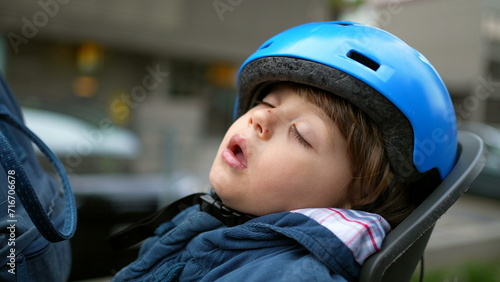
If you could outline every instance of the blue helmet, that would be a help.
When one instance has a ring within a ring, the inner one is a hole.
[[[240,116],[250,108],[266,86],[281,81],[291,81],[319,88],[339,96],[351,102],[373,119],[381,129],[392,168],[398,178],[405,181],[414,181],[432,171],[442,180],[448,175],[455,162],[457,151],[457,130],[455,113],[449,94],[441,78],[427,59],[417,51],[392,34],[376,28],[361,24],[349,22],[323,22],[305,24],[287,30],[269,39],[243,63],[238,74],[238,96],[235,106],[235,117]]]

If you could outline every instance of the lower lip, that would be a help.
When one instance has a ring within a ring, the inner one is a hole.
[[[234,154],[230,149],[224,149],[221,154],[222,157],[227,164],[231,167],[237,169],[242,170],[247,168],[246,164],[242,163]]]

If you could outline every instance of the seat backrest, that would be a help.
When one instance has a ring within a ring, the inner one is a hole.
[[[436,221],[449,209],[468,188],[484,167],[487,156],[487,152],[484,147],[483,142],[477,135],[467,132],[459,131],[458,135],[459,149],[457,161],[451,172],[443,181],[409,216],[387,235],[380,250],[365,261],[361,269],[360,281],[410,281],[418,262],[422,256]]]

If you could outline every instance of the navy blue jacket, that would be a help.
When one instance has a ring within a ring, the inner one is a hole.
[[[360,270],[360,264],[355,255],[357,247],[349,247],[330,230],[315,220],[303,214],[295,212],[285,212],[258,217],[243,224],[228,228],[208,213],[200,212],[198,207],[191,207],[178,215],[171,221],[165,223],[158,228],[155,236],[148,239],[143,245],[137,260],[117,273],[112,281],[347,281],[357,280]],[[370,230],[366,238],[373,238]],[[377,232],[384,228],[374,228]]]

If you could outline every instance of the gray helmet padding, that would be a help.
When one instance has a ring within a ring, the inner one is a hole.
[[[394,171],[398,178],[407,181],[414,181],[423,175],[417,171],[413,163],[413,157],[414,139],[412,125],[399,109],[380,93],[365,83],[354,77],[332,67],[306,60],[288,57],[263,57],[250,62],[241,69],[239,77],[239,99],[237,111],[237,116],[244,114],[254,103],[265,87],[270,83],[282,81],[290,81],[315,87],[337,95],[351,102],[363,111],[377,123],[383,134],[387,153]]]

